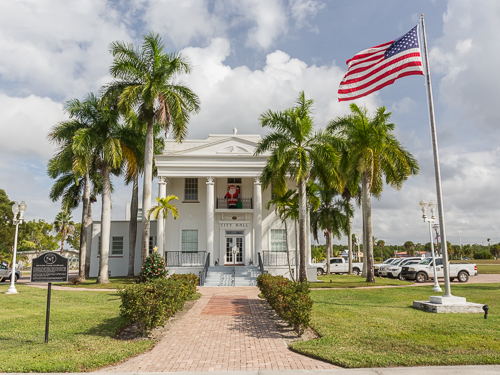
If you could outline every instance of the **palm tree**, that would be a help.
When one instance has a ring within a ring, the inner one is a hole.
[[[67,208],[57,214],[55,219],[53,223],[53,228],[54,232],[61,236],[61,248],[60,252],[63,253],[64,247],[64,242],[68,234],[73,235],[75,228],[74,223],[71,219],[72,217]]]
[[[129,251],[128,276],[131,277],[135,276],[134,270],[135,260],[135,253],[137,232],[139,189],[139,175],[143,174],[144,160],[144,147],[146,136],[146,129],[140,125],[137,116],[135,112],[131,112],[125,118],[126,126],[120,130],[119,136],[122,147],[124,161],[123,166],[125,178],[125,185],[132,183],[132,193],[130,209],[129,236]],[[157,138],[161,131],[161,126],[155,123],[154,130],[154,154],[161,153],[164,147],[164,142],[163,138]],[[156,175],[156,170],[154,169],[152,174]]]
[[[382,262],[384,260],[383,257],[383,250],[385,246],[385,241],[381,240],[378,240],[376,244],[380,249],[381,257]]]
[[[158,205],[152,208],[148,211],[148,219],[152,216],[156,221],[160,217],[160,213],[163,214],[163,220],[166,221],[169,215],[169,212],[171,212],[174,219],[175,220],[179,218],[179,212],[175,204],[168,203],[172,200],[178,200],[179,198],[174,195],[169,195],[164,198],[156,198]],[[162,239],[163,244],[163,248],[165,248],[165,232],[164,230]]]
[[[319,229],[324,230],[326,239],[327,267],[327,274],[330,274],[330,259],[332,256],[333,237],[341,238],[342,234],[348,234],[349,230],[349,219],[353,214],[351,205],[343,199],[337,190],[325,188],[321,186],[317,193],[320,200],[320,206],[311,213],[311,228],[315,240],[318,241],[318,233]]]
[[[407,256],[414,256],[415,244],[411,241],[406,241],[403,246],[406,250]]]
[[[371,195],[379,196],[383,189],[383,180],[394,188],[399,190],[408,177],[418,174],[419,170],[418,163],[414,156],[403,147],[393,134],[395,124],[389,123],[390,113],[385,113],[385,107],[381,107],[376,110],[373,116],[368,116],[368,110],[364,107],[359,107],[354,103],[350,105],[351,114],[341,118],[337,118],[329,123],[327,129],[334,134],[346,140],[350,152],[346,159],[351,168],[356,170],[361,174],[362,192],[363,234],[363,241],[367,262],[367,269],[366,282],[375,282],[373,263],[373,237],[371,207]]]
[[[170,54],[164,53],[164,44],[158,34],[150,33],[144,37],[142,48],[136,48],[131,44],[127,44],[123,42],[113,42],[109,47],[114,59],[109,72],[115,80],[104,88],[106,98],[120,97],[118,105],[123,114],[136,110],[140,123],[146,124],[146,134],[144,152],[144,178],[142,207],[144,212],[148,212],[151,207],[151,191],[153,172],[153,127],[155,123],[162,125],[167,132],[172,127],[174,138],[180,142],[185,138],[191,111],[199,112],[199,99],[189,88],[181,83],[174,82],[174,78],[179,75],[189,73],[191,69],[188,59],[181,54],[174,53]],[[147,256],[149,245],[150,222],[148,216],[143,214],[141,246],[143,263]]]
[[[100,102],[98,97],[93,94],[88,94],[85,100],[87,101],[93,112],[93,121],[90,127],[77,130],[73,142],[73,150],[78,156],[89,152],[96,161],[96,167],[99,171],[102,177],[102,201],[101,224],[101,243],[99,265],[99,276],[96,283],[108,283],[108,262],[110,242],[111,210],[111,187],[110,174],[120,169],[122,160],[122,148],[119,139],[119,132],[120,128],[118,124],[119,114],[116,108],[108,103]]]
[[[294,106],[283,111],[275,112],[268,110],[260,115],[261,127],[269,127],[275,131],[267,135],[260,141],[254,155],[260,155],[270,150],[271,154],[261,175],[264,190],[274,180],[276,191],[282,194],[287,190],[287,181],[290,177],[297,183],[299,203],[299,239],[300,267],[299,278],[301,282],[307,281],[306,260],[307,201],[306,185],[309,180],[313,180],[317,178],[326,183],[330,181],[340,182],[335,168],[338,162],[337,150],[332,146],[336,141],[323,132],[314,133],[314,126],[311,115],[313,100],[306,100],[304,92],[301,92]]]

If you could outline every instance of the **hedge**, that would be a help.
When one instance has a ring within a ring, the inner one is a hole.
[[[197,277],[193,274],[188,274],[184,275],[177,275],[168,279],[157,279],[143,283],[129,285],[122,289],[118,292],[121,298],[120,315],[130,323],[137,323],[143,334],[147,331],[159,326],[163,326],[166,320],[183,308],[184,302],[192,296],[196,291],[196,285]]]
[[[282,276],[274,276],[267,274],[262,274],[257,279],[257,284],[262,294],[266,299],[270,305],[276,312],[279,317],[285,321],[297,332],[300,337],[309,326],[310,322],[310,318],[313,302],[309,295],[309,287],[308,283],[293,282]]]

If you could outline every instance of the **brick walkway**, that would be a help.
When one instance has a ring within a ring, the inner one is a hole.
[[[230,287],[212,288],[198,288],[203,295],[192,308],[171,328],[161,342],[150,351],[130,359],[119,365],[99,370],[99,372],[160,372],[223,371],[329,369],[339,368],[330,364],[303,356],[288,350],[285,343],[276,330],[273,322],[268,316],[258,297],[258,289],[254,287]]]

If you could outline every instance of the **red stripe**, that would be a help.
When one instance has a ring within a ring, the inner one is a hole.
[[[373,89],[368,91],[365,93],[355,96],[343,98],[338,98],[339,102],[352,100],[369,95],[370,94],[375,91],[379,90],[384,87],[393,84],[397,79],[412,75],[423,75],[423,72],[413,71],[409,71],[411,72],[406,72],[393,79],[386,82],[378,86]]]
[[[382,75],[376,78],[361,85],[356,86],[355,88],[345,89],[341,89],[339,88],[338,93],[340,94],[352,92],[362,90],[371,86],[377,82],[388,76],[404,69],[411,66],[421,66],[421,62],[415,61],[414,61],[403,65],[394,69],[389,70]],[[423,72],[418,73],[422,75],[423,75]],[[340,88],[341,87],[345,84],[341,84],[341,85]]]
[[[376,55],[368,59],[366,59],[362,61],[356,62],[350,65],[348,69],[348,73],[353,70],[353,68],[366,62],[374,61],[376,62],[385,60],[384,59],[384,53],[383,53],[379,55]],[[370,65],[369,64],[368,68],[377,64],[375,63]]]
[[[377,68],[365,75],[361,77],[355,78],[350,80],[346,80],[347,77],[354,74],[371,69],[375,66],[378,66],[375,64],[367,67],[355,69],[351,71],[349,70],[346,74],[341,82],[341,85],[345,84],[349,84],[362,81],[371,76],[389,67],[390,66],[408,58],[415,57],[420,57],[420,52],[413,52],[399,57],[393,60],[389,61],[384,64],[380,64]]]
[[[380,52],[381,51],[376,51],[376,52],[365,54],[357,54],[352,58],[346,61],[346,64],[350,64],[348,63],[353,60],[356,60],[369,56],[373,55],[372,54]],[[394,41],[391,41],[374,47],[372,47],[369,49],[378,48],[388,45],[391,45]]]

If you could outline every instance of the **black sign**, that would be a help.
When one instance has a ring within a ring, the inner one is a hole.
[[[68,269],[69,259],[62,256],[54,252],[47,252],[32,260],[31,277],[31,282],[45,282],[49,283],[56,282],[68,282]]]

